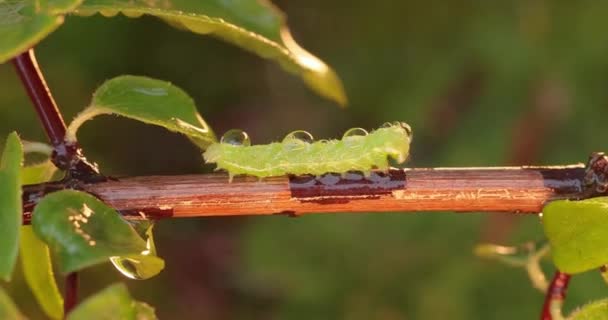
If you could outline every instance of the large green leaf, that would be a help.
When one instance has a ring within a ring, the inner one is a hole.
[[[78,115],[69,126],[66,137],[67,141],[76,141],[76,133],[79,127],[86,121],[99,114],[115,114],[163,127],[169,130],[184,134],[196,143],[202,148],[216,141],[215,135],[199,114],[193,101],[183,90],[167,82],[139,76],[121,76],[107,81],[95,92],[90,106]]]
[[[162,19],[174,26],[199,34],[211,34],[221,39],[255,53],[265,58],[276,60],[287,70],[301,76],[307,84],[319,94],[335,101],[342,105],[346,105],[346,97],[341,83],[335,72],[322,61],[299,46],[293,39],[286,25],[283,13],[267,1],[251,0],[226,1],[222,0],[171,0],[157,1],[135,0],[131,1],[111,0],[85,0],[75,13],[85,15],[90,15],[98,12],[105,16],[112,16],[120,12],[130,17],[138,17],[142,15],[151,15]]]
[[[24,320],[26,319],[19,311],[14,303],[4,290],[0,286],[0,319],[20,320]]]
[[[551,202],[543,208],[543,222],[545,233],[551,244],[553,260],[559,270],[570,274],[578,273],[597,268],[608,263],[608,248],[605,244],[608,240],[608,197],[599,197],[580,201],[563,200]]]
[[[66,320],[152,320],[157,319],[153,308],[144,303],[133,300],[124,284],[118,283],[110,286],[82,302],[78,307],[68,314]]]
[[[17,134],[13,132],[8,137],[0,162],[0,234],[3,238],[0,242],[0,278],[9,281],[17,259],[19,242],[19,232],[22,221],[22,208],[21,191],[20,170],[23,160],[23,153],[21,143]]]
[[[20,238],[20,251],[21,265],[25,280],[42,308],[49,318],[55,319],[59,319],[63,318],[63,300],[56,283],[51,261],[50,253],[47,245],[36,236],[31,226],[22,226]],[[23,184],[29,184],[38,183],[50,180],[57,169],[49,160],[43,162],[22,168],[21,172],[21,176]],[[24,150],[39,152],[30,147],[37,145],[30,143],[24,143]]]
[[[608,299],[604,299],[592,302],[583,306],[579,309],[572,313],[567,319],[570,320],[604,320],[608,319]]]
[[[60,271],[66,273],[76,271],[89,266],[108,261],[110,257],[116,256],[137,255],[147,250],[145,242],[129,224],[119,216],[117,212],[94,197],[86,193],[72,190],[64,190],[47,195],[37,205],[33,213],[32,224],[37,235],[48,244],[51,249],[56,255]]]
[[[83,0],[0,0],[0,64],[15,56],[26,51],[44,38],[62,24],[64,19],[62,15],[73,10]]]

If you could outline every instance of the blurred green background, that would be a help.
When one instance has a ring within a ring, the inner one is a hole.
[[[220,134],[233,127],[247,130],[255,144],[270,142],[297,128],[307,130],[317,137],[337,137],[349,127],[375,128],[386,121],[401,120],[411,124],[415,135],[410,166],[482,166],[536,164],[565,164],[585,161],[588,153],[606,149],[603,130],[608,104],[608,43],[606,39],[608,2],[528,0],[514,1],[398,1],[378,0],[373,2],[308,0],[274,2],[288,14],[289,27],[300,44],[333,66],[342,78],[351,103],[344,111],[308,90],[299,79],[281,70],[277,65],[217,40],[176,30],[153,18],[67,17],[65,25],[37,46],[37,55],[48,82],[67,120],[88,104],[92,91],[105,80],[121,74],[144,75],[173,82],[191,94],[208,123]],[[158,252],[167,260],[166,269],[155,279],[140,282],[124,279],[107,264],[81,273],[82,297],[115,281],[127,281],[134,296],[155,306],[160,319],[537,319],[544,297],[530,286],[524,271],[474,257],[471,250],[477,242],[517,243],[542,239],[542,229],[536,216],[511,216],[503,214],[387,214],[309,215],[294,219],[284,217],[187,219],[158,222],[156,230]],[[89,158],[98,163],[106,173],[117,176],[205,172],[200,153],[183,137],[121,118],[103,117],[85,125],[79,136]],[[25,139],[45,141],[44,133],[10,64],[0,65],[0,135],[16,129]],[[567,309],[608,293],[597,272],[574,277],[567,302]],[[20,307],[35,319],[41,316],[27,288],[18,285],[12,292]]]

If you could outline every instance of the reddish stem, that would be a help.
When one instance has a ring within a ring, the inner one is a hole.
[[[552,320],[551,309],[551,304],[565,300],[566,295],[569,282],[571,275],[558,271],[556,271],[548,289],[546,295],[545,300],[542,311],[541,320]]]
[[[99,173],[95,165],[90,164],[83,155],[80,147],[76,144],[66,144],[64,140],[66,132],[66,125],[47,85],[43,75],[36,60],[34,50],[31,49],[13,58],[13,63],[32,102],[45,131],[55,149],[52,158],[54,164],[61,169],[68,170],[68,176],[81,180],[89,180],[100,177]]]
[[[67,275],[65,282],[65,292],[64,309],[64,313],[66,317],[70,311],[77,305],[78,301],[78,291],[79,281],[77,272],[72,272]]]
[[[38,65],[33,48],[13,58],[13,63],[33,103],[35,109],[53,146],[57,147],[63,143],[64,138],[66,131],[66,127],[63,119],[55,102],[45,81],[42,73]]]

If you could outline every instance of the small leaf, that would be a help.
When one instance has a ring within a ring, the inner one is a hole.
[[[212,131],[199,114],[193,101],[185,92],[170,83],[145,77],[133,76],[121,76],[107,81],[95,92],[90,106],[77,116],[70,125],[65,140],[76,141],[76,133],[81,124],[99,114],[116,114],[146,123],[160,126],[172,131],[184,134],[203,148],[217,140]]]
[[[46,196],[36,206],[33,215],[32,224],[37,235],[47,243],[58,259],[59,270],[64,274],[107,261],[111,257],[116,256],[137,255],[146,250],[146,243],[127,222],[122,219],[116,211],[94,197],[86,193],[72,190],[62,190]]]
[[[133,300],[128,291],[126,286],[121,283],[117,283],[106,288],[84,301],[67,316],[66,320],[152,320],[157,319],[153,308],[146,304]]]
[[[22,208],[21,191],[20,170],[23,160],[23,153],[21,143],[17,134],[13,132],[8,136],[5,147],[0,160],[0,235],[2,235],[2,241],[0,241],[0,277],[6,281],[10,281],[12,273],[17,259],[19,244],[19,233],[22,222]]]
[[[608,299],[604,299],[592,302],[583,306],[579,309],[573,312],[567,319],[570,320],[604,320],[608,319]]]
[[[608,197],[598,197],[579,201],[560,200],[551,202],[543,208],[543,222],[545,233],[551,245],[553,260],[559,270],[566,273],[574,274],[598,268],[608,262],[608,248],[605,244],[608,240]]]
[[[0,286],[0,319],[22,320],[26,319],[19,311],[14,303],[4,290]]]
[[[36,0],[2,0],[0,4],[0,42],[0,64],[24,52],[36,44],[61,25],[64,19],[62,15],[71,11],[83,0],[50,0],[46,1]]]
[[[39,239],[34,233],[31,226],[22,226],[21,234],[20,253],[24,277],[28,285],[45,313],[52,319],[63,319],[63,299],[56,284],[53,272],[49,250],[46,244]]]
[[[284,14],[275,7],[268,1],[248,0],[231,1],[219,0],[212,0],[200,1],[195,0],[133,1],[109,0],[85,0],[75,13],[85,15],[100,13],[105,16],[114,16],[120,12],[129,17],[138,17],[144,15],[150,15],[160,18],[173,26],[199,34],[211,34],[223,40],[255,53],[264,58],[275,60],[286,70],[302,77],[306,84],[320,95],[333,100],[342,105],[346,105],[346,97],[341,83],[335,72],[322,61],[302,48],[294,41],[290,32],[286,25]]]
[[[45,182],[51,180],[55,172],[57,172],[57,167],[49,160],[47,160],[42,162],[32,165],[25,167],[21,170],[21,178],[22,184],[31,184]]]

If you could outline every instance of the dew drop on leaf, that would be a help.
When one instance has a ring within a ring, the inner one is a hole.
[[[112,257],[111,256],[110,260],[116,269],[120,272],[125,276],[131,279],[140,280],[145,279],[140,276],[137,267],[133,264],[139,262],[130,258]]]
[[[343,138],[358,136],[367,136],[368,134],[368,133],[365,129],[361,128],[351,128],[344,133]]]
[[[314,140],[313,136],[308,132],[303,130],[297,130],[292,132],[285,136],[283,140],[284,143],[292,140],[296,140],[301,141],[307,143],[312,143]]]
[[[238,129],[232,129],[228,131],[221,137],[220,143],[227,144],[238,146],[249,146],[252,144],[248,135],[245,131]]]

